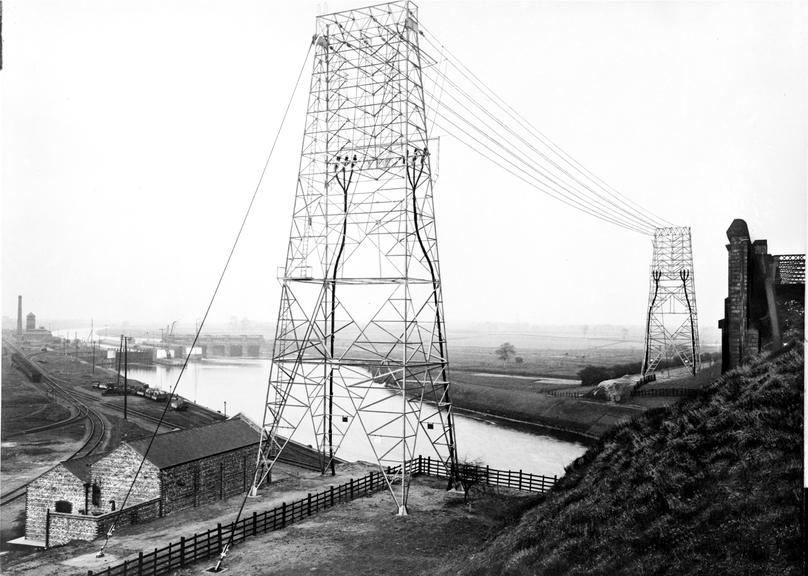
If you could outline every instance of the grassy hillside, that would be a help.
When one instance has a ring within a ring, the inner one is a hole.
[[[733,372],[708,387],[700,397],[650,412],[607,433],[594,448],[574,462],[558,488],[462,566],[445,566],[445,573],[476,574],[603,575],[626,574],[802,574],[801,525],[803,450],[803,348],[800,343],[770,359],[762,360]]]

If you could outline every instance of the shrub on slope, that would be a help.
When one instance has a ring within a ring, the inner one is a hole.
[[[796,345],[776,357],[733,371],[707,388],[699,397],[649,413],[606,434],[597,446],[573,463],[561,483],[539,504],[473,558],[460,573],[468,575],[485,574],[595,575],[634,574],[802,574],[801,519],[803,435],[803,346]]]

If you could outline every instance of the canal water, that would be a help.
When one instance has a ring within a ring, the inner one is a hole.
[[[549,475],[563,474],[564,467],[585,452],[585,446],[579,443],[557,439],[549,435],[528,433],[503,426],[497,423],[456,415],[455,420],[458,455],[461,461],[477,461],[501,469],[522,469],[527,472]],[[270,360],[208,361],[189,363],[177,387],[177,393],[195,402],[231,415],[241,412],[260,425],[262,421],[270,366]],[[180,368],[156,365],[152,367],[129,368],[129,376],[146,383],[152,387],[168,391],[172,389],[180,373]],[[356,422],[342,444],[339,456],[347,460],[375,461],[371,447]],[[294,439],[305,444],[313,444],[312,439],[301,429]],[[391,402],[401,403],[400,397],[380,386],[379,394],[388,394]],[[431,448],[421,443],[419,451],[425,456],[430,455]]]

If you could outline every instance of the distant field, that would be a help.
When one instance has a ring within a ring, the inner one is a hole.
[[[495,357],[495,347],[463,346],[451,346],[450,351],[450,367],[468,373],[477,372],[500,373],[541,377],[578,379],[577,372],[588,365],[609,365],[640,361],[642,357],[642,350],[638,348],[618,346],[612,347],[593,347],[571,350],[531,349],[521,349],[517,347],[516,355],[522,358],[522,363],[517,363],[514,359],[504,362]]]
[[[470,372],[463,369],[454,369],[451,373],[451,379],[453,383],[461,383],[466,386],[485,387],[511,391],[535,393],[546,392],[550,390],[565,389],[578,384],[579,380],[574,379],[546,378],[535,376],[512,375],[491,373]]]

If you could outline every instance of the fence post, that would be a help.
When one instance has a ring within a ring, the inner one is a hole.
[[[519,470],[518,485],[518,490],[522,491],[522,477],[523,473],[521,469]]]
[[[221,523],[217,523],[217,552],[221,552],[222,548],[222,527]]]
[[[422,455],[419,454],[418,459],[418,474],[421,474],[422,472]]]
[[[141,550],[138,555],[138,575],[141,576],[143,572],[143,553]]]
[[[252,517],[253,533],[254,537],[257,533],[257,513],[258,512],[254,511]]]
[[[312,497],[311,493],[308,493],[307,498],[307,516],[311,516],[312,513],[311,508],[311,501]]]
[[[374,473],[372,470],[369,475],[370,479],[370,491],[373,492],[374,486]]]
[[[185,537],[183,536],[181,537],[180,548],[180,566],[184,566],[185,556],[186,545],[185,542]]]
[[[490,484],[490,470],[489,465],[486,465],[486,473],[485,482],[486,484]]]
[[[170,571],[171,567],[172,563],[171,564],[172,558],[172,542],[169,542],[168,547],[168,565],[167,567]],[[156,557],[155,560],[156,562]]]
[[[334,504],[334,487],[332,486],[330,486],[330,504],[333,508]]]
[[[353,499],[354,493],[354,481],[352,477],[349,482],[349,498],[352,502]]]
[[[285,528],[286,518],[286,502],[282,502],[282,510],[281,529]]]
[[[426,474],[429,475],[431,475],[431,456],[428,456],[427,461],[427,470]]]
[[[49,549],[50,526],[50,511],[49,507],[46,511],[46,515],[45,538],[45,549]]]
[[[196,561],[197,557],[197,550],[198,542],[197,533],[194,533],[194,537],[193,542],[194,542],[193,555],[192,561]]]

